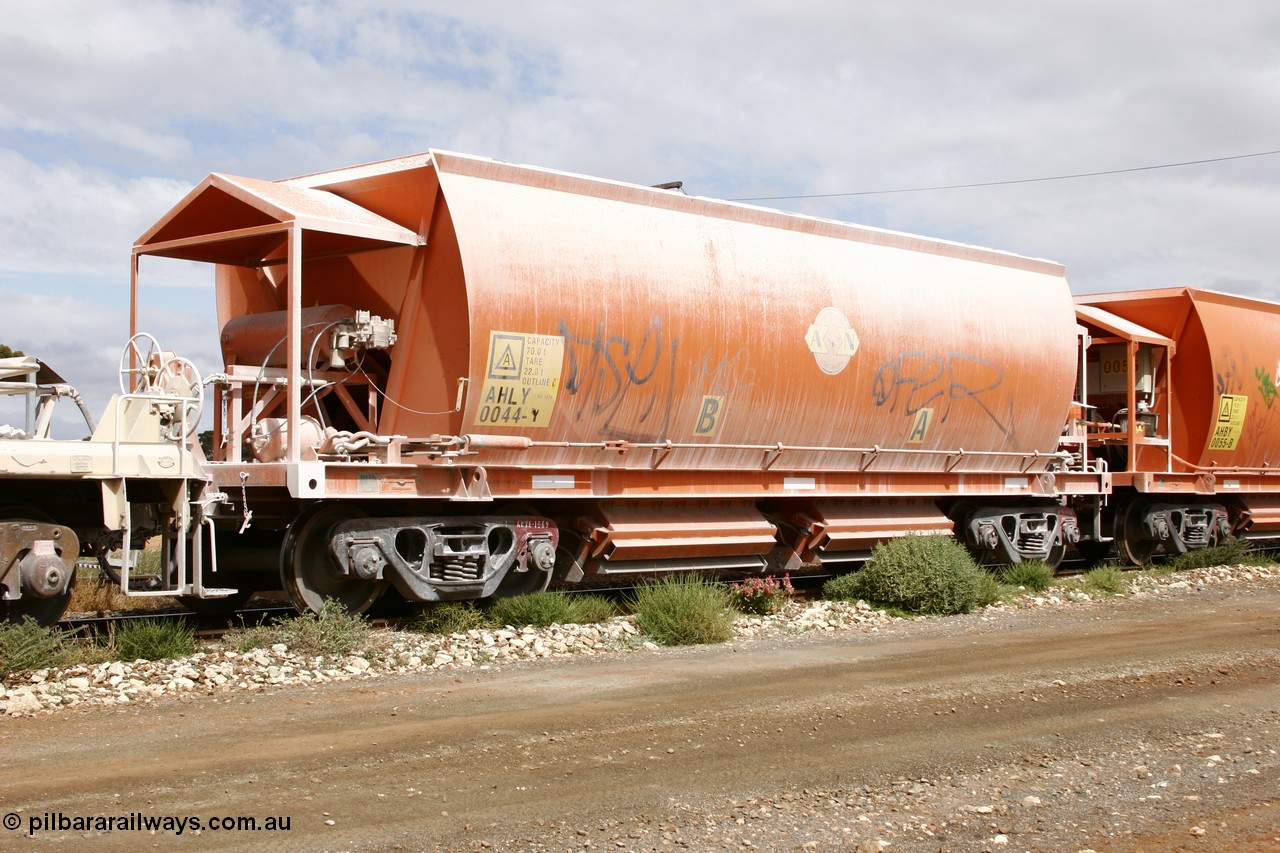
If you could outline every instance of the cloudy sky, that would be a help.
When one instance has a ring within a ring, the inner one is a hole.
[[[827,0],[625,3],[559,0],[520,2],[161,0],[4,0],[0,33],[0,342],[42,357],[83,390],[95,414],[107,402],[127,332],[128,270],[131,243],[210,171],[274,179],[440,148],[640,183],[682,180],[690,194],[729,198],[827,195],[760,202],[786,209],[997,248],[1063,262],[1075,293],[1188,284],[1280,300],[1280,154],[1240,157],[1280,150],[1280,5],[1262,0],[1061,0],[896,0],[892,3]],[[144,260],[142,326],[208,371],[218,368],[210,275],[202,270]],[[1120,174],[973,188],[869,194],[878,191],[1022,180],[1130,169]],[[1222,158],[1219,162],[1168,168],[1146,167]]]

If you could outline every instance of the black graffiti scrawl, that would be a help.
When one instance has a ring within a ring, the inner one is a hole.
[[[905,352],[883,363],[877,371],[872,390],[873,403],[911,419],[924,408],[934,408],[937,422],[945,422],[955,406],[975,406],[995,424],[1006,438],[1012,438],[1014,429],[1011,416],[1003,419],[992,407],[990,393],[1001,386],[1004,372],[1000,366],[975,356],[953,352],[943,355],[920,352]]]
[[[592,333],[576,334],[562,318],[557,331],[565,338],[568,361],[568,372],[562,387],[565,392],[580,399],[575,416],[577,420],[605,415],[602,430],[611,437],[637,441],[665,440],[670,426],[675,392],[675,374],[680,339],[667,334],[661,317],[653,316],[639,341],[624,335],[608,335],[602,321]],[[625,404],[639,407],[633,423],[639,430],[622,430],[615,421]]]

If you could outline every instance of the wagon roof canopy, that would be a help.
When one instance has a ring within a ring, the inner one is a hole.
[[[303,257],[357,252],[397,245],[421,245],[420,235],[328,191],[215,173],[211,174],[134,243],[134,254],[254,267],[281,256],[288,230],[296,226],[304,231]]]
[[[1168,347],[1172,347],[1174,343],[1170,338],[1161,335],[1111,312],[1096,306],[1077,303],[1075,307],[1076,316],[1080,320],[1113,333],[1126,340]]]

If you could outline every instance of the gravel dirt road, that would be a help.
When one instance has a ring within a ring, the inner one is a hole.
[[[438,850],[1275,851],[1280,843],[1280,582],[1270,580],[1053,608],[896,623],[876,634],[823,634],[741,641],[722,646],[612,654],[222,696],[190,696],[143,706],[70,709],[55,715],[0,719],[4,850]],[[202,830],[102,829],[58,822],[103,817],[199,817]],[[289,818],[289,830],[214,830],[210,817]]]

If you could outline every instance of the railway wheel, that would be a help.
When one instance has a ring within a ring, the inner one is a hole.
[[[0,622],[19,623],[29,617],[42,626],[51,626],[59,621],[69,605],[76,579],[74,566],[65,590],[62,594],[42,598],[29,594],[24,594],[22,598],[10,601],[0,601]],[[40,511],[25,507],[2,507],[0,511],[0,523],[15,522],[52,523],[52,519]]]
[[[319,612],[327,599],[337,599],[353,614],[364,613],[387,588],[387,581],[370,581],[343,575],[329,547],[333,529],[342,522],[365,516],[358,509],[339,504],[322,504],[302,512],[289,528],[281,548],[280,565],[283,588],[294,607],[301,612]]]
[[[527,570],[523,572],[517,571],[514,566],[509,570],[493,594],[493,598],[504,598],[541,592],[547,589],[552,578],[554,568],[547,570],[538,568],[531,554],[527,566]],[[531,505],[526,503],[513,503],[498,507],[492,515],[504,517],[542,517],[541,513]],[[557,566],[560,559],[557,551]]]
[[[1045,564],[1052,570],[1056,572],[1064,560],[1067,550],[1067,544],[1059,539],[1049,550],[1044,560]]]
[[[1140,499],[1133,499],[1125,503],[1119,510],[1116,517],[1114,537],[1118,545],[1120,557],[1131,565],[1146,565],[1150,560],[1157,544],[1149,538],[1142,520],[1147,506],[1146,502]]]
[[[0,622],[19,623],[28,617],[40,625],[47,627],[56,624],[61,618],[68,608],[76,579],[73,571],[66,593],[48,598],[36,598],[32,596],[25,596],[20,600],[3,602],[0,606]]]

